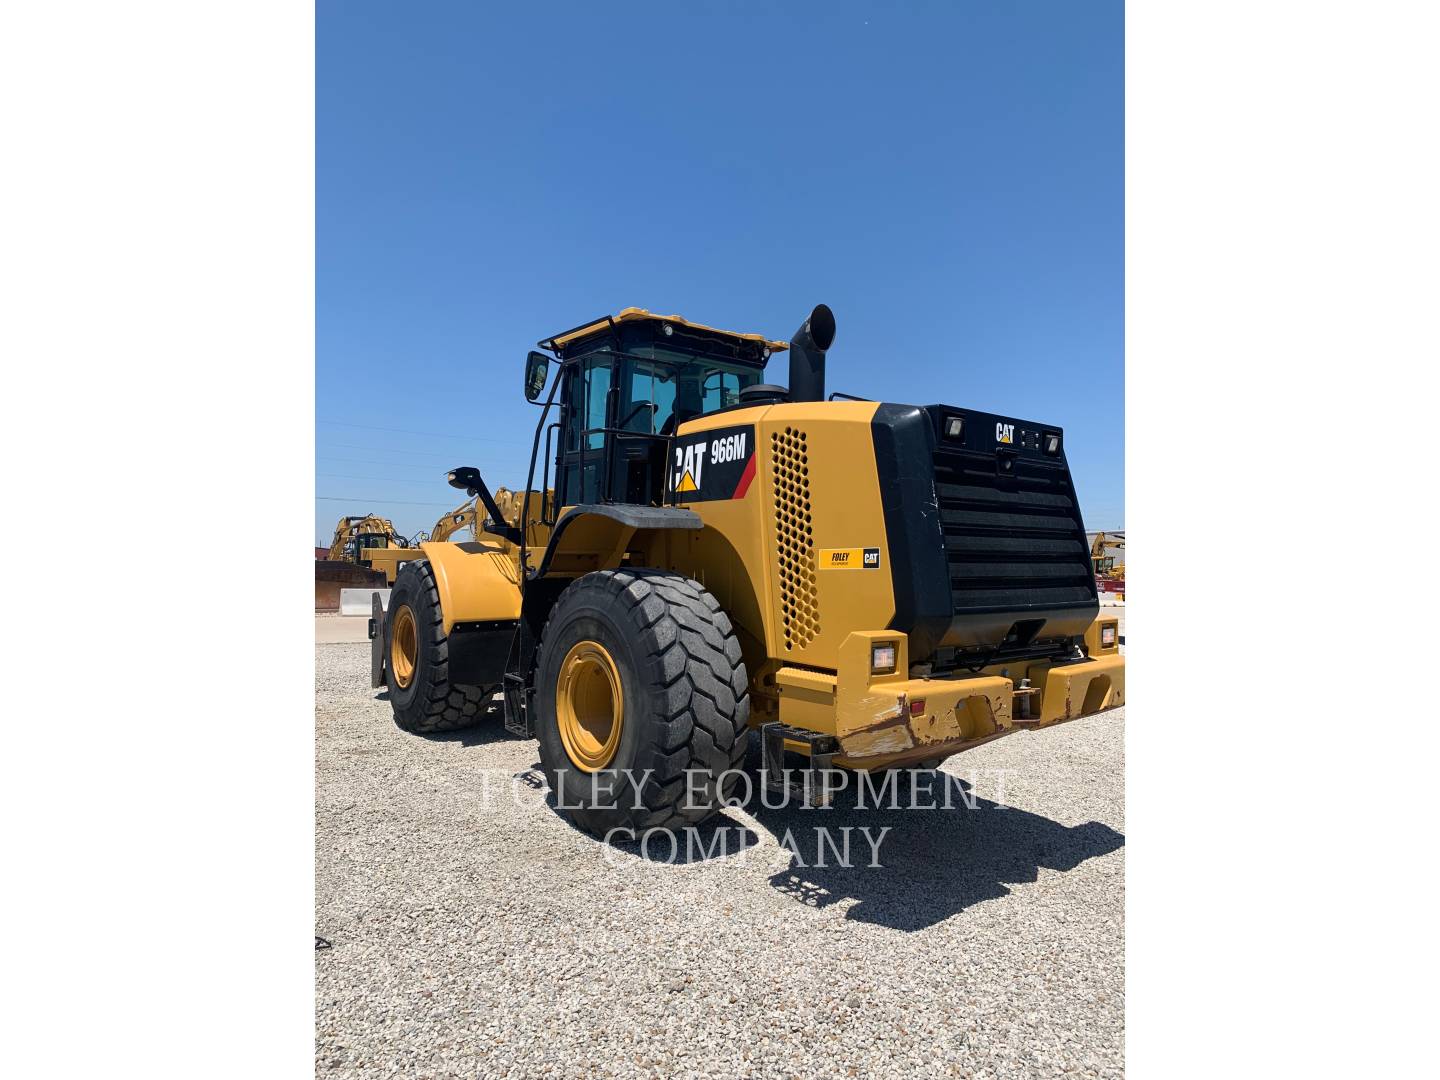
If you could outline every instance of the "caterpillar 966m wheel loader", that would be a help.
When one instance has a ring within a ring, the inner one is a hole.
[[[527,494],[499,505],[476,469],[456,469],[450,481],[477,496],[487,515],[472,543],[430,544],[400,570],[386,613],[375,607],[372,682],[387,685],[396,720],[406,731],[436,731],[474,723],[487,699],[502,692],[506,727],[539,740],[542,765],[561,810],[592,834],[681,827],[707,818],[735,784],[751,728],[761,731],[767,779],[778,783],[785,750],[809,754],[812,774],[834,766],[868,770],[929,763],[1022,729],[1045,727],[1123,704],[1124,674],[1114,619],[1100,615],[1090,554],[1059,427],[952,405],[917,406],[825,397],[824,359],[836,331],[831,311],[821,304],[787,344],[630,308],[539,342],[558,360],[558,376],[549,382],[550,357],[531,351],[525,367],[525,398],[540,405]],[[768,357],[789,348],[789,389],[761,383]]]

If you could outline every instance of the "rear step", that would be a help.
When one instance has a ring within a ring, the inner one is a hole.
[[[534,729],[531,720],[533,701],[533,689],[527,688],[525,679],[517,673],[506,672],[503,682],[504,703],[503,714],[503,721],[506,731],[522,738],[534,738]]]
[[[779,722],[770,722],[761,726],[762,746],[762,777],[767,790],[783,793],[807,806],[820,807],[829,805],[830,794],[825,781],[826,774],[831,770],[832,759],[838,748],[836,737],[787,726]],[[801,772],[802,779],[798,781],[789,780],[784,764],[785,746],[786,740],[804,743],[810,747],[809,766]]]

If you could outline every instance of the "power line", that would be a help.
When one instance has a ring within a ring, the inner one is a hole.
[[[402,467],[437,474],[444,476],[448,471],[438,466],[426,464],[390,461],[380,461],[368,459],[356,459],[344,457],[325,455],[316,455],[317,460],[324,460],[359,464],[378,465],[386,467]]]
[[[420,431],[412,429],[399,429],[379,426],[329,420],[316,420],[317,424],[327,424],[369,430],[416,435],[429,438],[434,438],[467,441],[479,441],[497,443],[510,443],[514,440],[494,438],[456,435],[429,431]]]
[[[370,459],[359,459],[333,455],[317,455],[316,460],[388,467],[405,468],[417,471],[422,471],[443,477],[450,469],[435,464],[400,461],[389,461]],[[486,471],[501,471],[504,464],[508,464],[513,467],[525,468],[529,459],[497,464],[493,462],[486,467]]]
[[[441,482],[438,478],[434,480],[426,480],[345,474],[316,473],[317,477],[353,479],[390,483],[420,484],[430,486],[439,486]]]
[[[379,452],[405,454],[411,456],[427,456],[445,460],[453,460],[454,455],[431,452],[407,450],[383,445],[372,444],[368,445],[360,444],[353,444],[331,443],[329,448],[359,449],[374,452]]]
[[[424,506],[432,507],[439,506],[452,507],[452,502],[427,502],[391,499],[387,498],[318,496],[318,495],[314,497],[318,501],[339,501],[354,504],[370,504],[393,505]]]

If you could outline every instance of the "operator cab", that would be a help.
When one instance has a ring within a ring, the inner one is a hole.
[[[658,506],[664,493],[666,443],[682,422],[741,404],[741,391],[760,383],[769,355],[788,348],[787,342],[766,340],[762,335],[724,331],[631,307],[539,342],[562,361],[559,420],[546,429],[546,471],[554,454],[556,506],[609,502]],[[534,379],[527,369],[527,397]]]
[[[389,539],[387,535],[382,533],[362,533],[357,535],[351,543],[350,548],[351,561],[359,563],[364,557],[364,553],[371,549],[387,547]]]

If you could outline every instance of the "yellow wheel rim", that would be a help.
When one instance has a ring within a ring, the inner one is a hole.
[[[556,709],[560,738],[569,758],[582,771],[593,772],[603,769],[611,762],[619,745],[624,719],[623,695],[619,674],[611,655],[603,646],[591,640],[583,640],[571,648],[562,662],[556,688]]]
[[[393,614],[393,624],[390,663],[391,670],[399,687],[408,688],[414,676],[418,651],[418,637],[417,626],[412,609],[407,605],[402,605]]]

